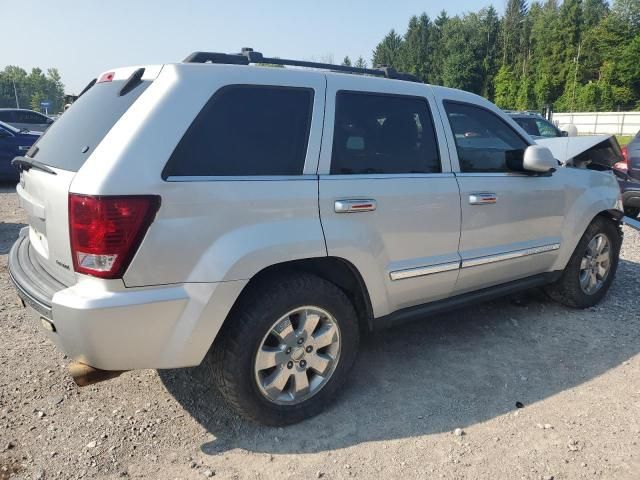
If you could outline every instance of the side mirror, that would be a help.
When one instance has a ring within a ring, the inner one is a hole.
[[[561,130],[561,136],[563,137],[567,137],[569,136],[569,132],[563,130],[562,132]]]
[[[558,166],[558,162],[554,157],[550,149],[540,145],[531,145],[524,151],[523,168],[525,171],[539,173],[553,173]]]

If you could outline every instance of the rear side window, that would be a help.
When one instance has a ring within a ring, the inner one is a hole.
[[[431,114],[425,99],[415,97],[339,91],[336,97],[336,113],[330,174],[384,174],[407,173],[437,173],[441,171],[438,149]]]
[[[450,125],[454,135],[460,166],[461,172],[505,172],[512,171],[507,167],[512,161],[516,163],[519,158],[520,163],[528,144],[516,131],[497,115],[485,109],[466,104],[451,102],[444,102],[445,108]]]
[[[51,125],[43,136],[37,142],[37,149],[33,148],[38,161],[47,165],[69,171],[77,172],[114,125],[150,84],[150,81],[143,81],[127,94],[120,96],[120,91],[127,80],[120,80],[110,82],[98,83],[85,92],[80,98]]]
[[[1,111],[0,109],[0,121],[7,123],[10,123],[15,121],[13,116],[13,112],[11,111]]]
[[[35,124],[45,124],[50,120],[46,117],[35,112],[25,111],[16,111],[15,114],[16,120],[15,118],[16,123]]]
[[[304,88],[245,85],[234,85],[223,88],[214,94],[195,119],[179,143],[164,169],[163,178],[175,176],[250,176],[301,175],[303,171],[309,134],[314,93],[312,89]]]

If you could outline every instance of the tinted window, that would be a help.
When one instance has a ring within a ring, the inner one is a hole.
[[[113,126],[135,101],[151,82],[145,81],[124,96],[118,95],[126,80],[97,83],[84,94],[48,128],[47,132],[37,141],[37,159],[42,163],[65,170],[76,171],[80,168]]]
[[[14,122],[13,112],[11,111],[1,111],[0,109],[0,121],[10,123],[10,122]]]
[[[524,152],[528,145],[508,124],[495,114],[487,110],[469,105],[451,102],[445,102],[445,108],[455,139],[461,171],[466,172],[502,172],[509,171],[507,164],[513,161],[522,160]]]
[[[16,119],[15,121],[16,123],[37,124],[44,124],[48,123],[48,118],[35,112],[25,111],[16,111],[15,114]]]
[[[431,116],[426,100],[413,97],[396,96],[350,92],[339,92],[336,98],[336,112],[331,167],[331,174],[427,173],[441,172],[437,143]]]
[[[561,136],[560,131],[551,123],[541,118],[533,117],[517,117],[513,119],[530,135],[537,137],[543,137],[552,138]]]
[[[549,138],[562,137],[560,130],[558,129],[552,124],[546,120],[540,118],[536,119],[537,126],[541,136]]]
[[[178,176],[236,176],[259,175],[295,175],[302,174],[306,153],[313,99],[313,90],[304,88],[290,88],[259,86],[230,86],[218,91],[209,101],[198,115],[177,146],[163,172],[163,177]]]

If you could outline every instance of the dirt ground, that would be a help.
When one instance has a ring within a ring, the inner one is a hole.
[[[79,390],[66,374],[64,357],[39,331],[36,322],[20,305],[9,281],[6,266],[7,252],[25,221],[12,188],[2,187],[0,197],[0,478],[50,479],[107,478],[197,479],[211,477],[226,479],[392,478],[413,479],[640,479],[640,235],[626,228],[621,264],[611,292],[598,308],[577,312],[556,305],[537,291],[439,316],[365,338],[350,384],[323,415],[285,429],[259,427],[241,420],[225,406],[209,380],[207,365],[185,370],[129,372],[117,379]]]

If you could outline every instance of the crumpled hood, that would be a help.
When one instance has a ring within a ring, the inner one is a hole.
[[[565,137],[538,139],[535,140],[537,144],[544,146],[550,149],[555,158],[564,164],[573,159],[582,153],[604,142],[613,137],[613,135],[606,134],[604,135],[582,136],[570,137]]]

